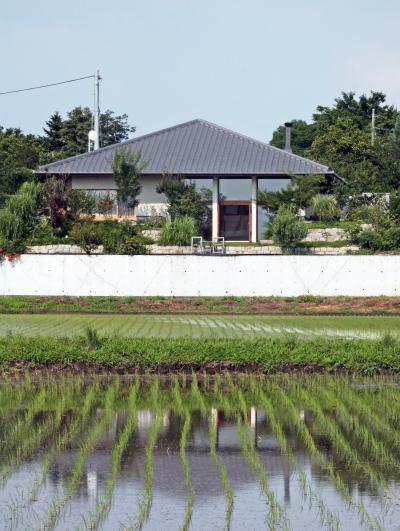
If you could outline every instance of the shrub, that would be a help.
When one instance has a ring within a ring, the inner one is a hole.
[[[338,207],[336,198],[332,195],[316,194],[311,200],[311,208],[315,217],[319,220],[328,222],[339,218],[340,211]]]
[[[366,198],[364,204],[359,204],[355,201],[355,206],[350,205],[347,218],[352,221],[357,221],[370,224],[375,228],[383,227],[388,228],[392,222],[389,205],[385,197],[379,196],[372,198]]]
[[[391,217],[395,223],[400,224],[400,192],[398,191],[396,192],[391,194],[389,204],[389,212],[391,216]]]
[[[26,182],[20,188],[17,193],[9,197],[5,205],[0,211],[0,239],[14,241],[21,240],[31,233],[39,218],[38,212],[42,198],[42,194],[43,190],[42,185],[32,182]]]
[[[75,224],[70,232],[70,239],[80,247],[88,254],[89,254],[101,244],[101,240],[96,222],[90,221],[82,221]]]
[[[97,204],[97,210],[100,215],[106,216],[106,217],[111,215],[114,207],[115,201],[111,196],[112,195],[108,194],[98,199]]]
[[[152,242],[148,239],[141,235],[136,236],[131,238],[126,239],[121,246],[122,254],[133,255],[144,254],[148,254],[148,251],[146,245]]]
[[[92,215],[95,211],[96,207],[96,199],[84,190],[76,189],[68,191],[67,200],[67,210],[69,218],[73,221],[78,221],[80,217],[84,215],[88,216]]]
[[[197,226],[194,220],[188,216],[184,216],[176,218],[172,221],[166,223],[162,229],[160,239],[160,243],[163,245],[190,245],[192,237],[197,235]]]
[[[96,226],[100,240],[106,254],[125,254],[124,245],[126,241],[136,236],[136,228],[130,221],[107,220],[94,222]]]
[[[135,226],[129,221],[106,220],[104,221],[82,221],[75,224],[70,233],[71,240],[82,248],[89,254],[99,245],[102,245],[105,254],[146,254],[147,250],[146,245],[153,242],[150,239],[138,234]]]
[[[368,229],[362,230],[360,227],[357,232],[356,229],[351,235],[352,242],[360,246],[373,252],[384,251],[391,251],[400,249],[400,226],[392,226],[388,228],[374,229]]]
[[[47,218],[43,218],[33,229],[32,233],[26,240],[27,245],[31,246],[34,245],[50,245],[56,242],[58,243],[63,240],[54,237],[52,228]]]
[[[285,247],[293,247],[303,239],[307,234],[307,228],[305,222],[294,212],[293,207],[280,206],[278,212],[270,222],[268,228],[268,232],[275,243]]]

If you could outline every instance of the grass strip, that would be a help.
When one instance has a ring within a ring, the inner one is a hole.
[[[20,367],[22,362],[25,367],[48,366],[55,364],[71,365],[76,364],[93,367],[164,371],[169,370],[185,371],[206,369],[259,370],[266,373],[296,369],[332,371],[337,370],[357,371],[366,374],[388,370],[400,372],[400,341],[385,338],[378,340],[352,339],[299,339],[293,336],[281,338],[238,339],[140,338],[129,338],[117,336],[101,338],[93,345],[84,337],[70,338],[13,336],[0,338],[0,370],[6,371],[15,366]]]

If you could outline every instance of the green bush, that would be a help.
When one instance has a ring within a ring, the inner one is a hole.
[[[362,230],[360,227],[357,232],[355,229],[351,235],[352,242],[361,246],[361,248],[369,250],[373,252],[386,251],[392,251],[400,249],[400,226],[392,226],[388,228],[374,229],[368,229]]]
[[[318,220],[328,222],[339,218],[340,212],[335,196],[331,195],[317,194],[311,200],[311,208],[314,215]]]
[[[270,235],[275,243],[284,247],[293,247],[303,239],[307,234],[307,227],[305,222],[294,212],[293,207],[289,207],[284,205],[279,208],[278,213],[274,216],[270,222],[267,230],[269,235]]]
[[[375,228],[388,228],[392,222],[392,218],[388,203],[384,197],[378,197],[373,200],[371,200],[367,203],[350,208],[346,218],[349,220],[370,224]]]
[[[125,254],[124,247],[125,242],[135,237],[136,235],[136,228],[130,221],[106,220],[103,221],[96,221],[95,223],[102,246],[103,244],[105,254]]]
[[[63,243],[68,243],[68,240],[66,241],[60,238],[56,238],[53,234],[53,230],[47,218],[43,218],[34,228],[30,236],[26,238],[25,242],[28,246],[41,245],[47,245]]]
[[[82,221],[75,224],[70,232],[70,238],[72,242],[76,244],[80,247],[88,254],[89,254],[101,244],[101,240],[99,235],[98,228],[95,222]]]
[[[173,221],[171,221],[166,223],[163,227],[161,232],[160,241],[161,245],[190,245],[192,237],[198,235],[198,231],[197,226],[194,220],[188,216],[176,217]]]
[[[75,224],[70,233],[70,240],[78,245],[88,253],[92,252],[97,246],[102,245],[105,254],[146,254],[147,250],[146,245],[152,243],[152,240],[141,235],[133,224],[128,221],[107,220],[101,221],[85,221],[84,220]]]
[[[42,198],[43,190],[42,185],[32,182],[25,182],[15,195],[10,196],[5,205],[0,211],[0,239],[13,241],[20,240],[29,235],[35,225],[38,221],[39,217],[38,213]]]

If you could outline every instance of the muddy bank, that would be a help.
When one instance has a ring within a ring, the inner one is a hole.
[[[191,298],[143,297],[40,297],[6,296],[0,297],[0,314],[15,313],[84,313],[129,314],[147,313],[162,314],[253,314],[306,315],[400,315],[400,297],[318,297],[305,295],[301,297],[288,298],[272,297],[196,297]]]

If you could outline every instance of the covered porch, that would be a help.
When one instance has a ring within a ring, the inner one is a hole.
[[[196,183],[196,187],[209,189],[211,193],[212,226],[211,230],[212,238],[224,237],[226,242],[256,242],[263,237],[264,226],[268,218],[266,212],[257,205],[257,196],[258,190],[278,191],[287,187],[290,182],[290,177],[262,177],[254,176],[250,177],[236,176],[215,176],[211,178],[202,178],[190,179]]]

